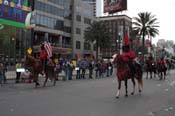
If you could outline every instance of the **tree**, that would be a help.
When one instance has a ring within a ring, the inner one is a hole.
[[[110,39],[110,34],[104,23],[105,22],[98,22],[97,21],[93,22],[88,28],[86,28],[84,36],[86,42],[93,43],[95,43],[96,49],[96,59],[98,59],[98,50],[99,46],[101,48],[105,48],[109,47],[110,43],[109,41]]]
[[[150,14],[152,13],[146,12],[140,12],[142,13],[138,13],[138,17],[134,17],[133,20],[134,18],[133,26],[133,30],[135,30],[136,31],[138,35],[142,37],[142,53],[144,56],[145,48],[145,36],[148,36],[150,38],[154,37],[159,34],[159,30],[156,28],[160,27],[156,24],[158,24],[157,19],[156,17],[155,19],[155,15]]]

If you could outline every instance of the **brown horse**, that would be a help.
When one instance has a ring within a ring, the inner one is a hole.
[[[129,96],[128,95],[128,85],[127,83],[128,79],[131,79],[133,84],[133,90],[131,94],[132,95],[134,95],[135,91],[135,79],[137,79],[138,83],[139,92],[140,94],[141,90],[143,87],[142,72],[143,74],[141,66],[138,65],[140,64],[134,63],[134,68],[135,66],[136,70],[134,74],[132,73],[131,72],[129,68],[127,63],[123,61],[122,57],[120,56],[122,55],[117,55],[115,59],[114,58],[114,63],[116,63],[116,69],[117,67],[116,74],[118,81],[118,90],[116,96],[116,98],[119,98],[121,86],[121,82],[124,81],[125,83],[125,97]]]
[[[43,75],[43,67],[39,59],[34,58],[33,56],[27,55],[26,55],[24,59],[24,64],[27,68],[28,67],[32,68],[32,71],[33,79],[35,83],[35,85],[36,89],[39,84],[38,81],[38,75],[41,74]],[[44,88],[46,84],[49,77],[49,74],[51,74],[51,76],[54,82],[53,84],[55,87],[56,81],[55,73],[54,68],[54,66],[45,66],[47,67],[45,71],[44,70],[45,74],[45,80],[43,86]]]

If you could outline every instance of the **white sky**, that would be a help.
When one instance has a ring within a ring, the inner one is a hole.
[[[151,15],[156,15],[157,20],[158,18],[159,26],[159,35],[154,38],[153,39],[153,43],[155,43],[159,40],[157,39],[173,40],[175,43],[175,13],[172,12],[175,12],[175,0],[127,0],[128,2],[128,7],[127,11],[123,11],[122,13],[127,15],[132,18],[138,16],[136,15],[140,12],[150,12],[153,14]],[[99,0],[96,1],[98,1],[97,3],[101,1]],[[101,0],[102,1],[104,0]]]

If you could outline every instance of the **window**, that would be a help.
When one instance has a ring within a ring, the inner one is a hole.
[[[84,18],[84,23],[87,24],[91,24],[91,20],[88,18]]]
[[[93,50],[96,51],[96,44],[93,45]]]
[[[85,42],[84,45],[84,50],[91,50],[91,45],[89,43]]]
[[[81,34],[81,29],[80,28],[76,28],[76,34]]]
[[[71,33],[71,27],[64,26],[64,32]]]
[[[81,45],[80,41],[76,41],[76,49],[81,49]]]
[[[81,16],[79,15],[77,15],[76,18],[77,21],[81,22]]]

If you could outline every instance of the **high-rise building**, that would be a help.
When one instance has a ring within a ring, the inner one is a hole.
[[[53,53],[58,54],[60,53],[69,54],[71,53],[71,36],[69,35],[64,34],[64,31],[70,31],[70,28],[65,26],[64,20],[64,16],[66,18],[68,18],[66,14],[65,16],[65,10],[63,9],[67,9],[67,8],[64,1],[62,0],[49,0],[45,1],[39,0],[35,0],[35,3],[34,8],[36,12],[36,26],[34,29],[34,38],[33,42],[34,44],[34,48],[36,52],[40,49],[40,44],[45,41],[49,41],[52,45],[53,51]]]
[[[72,38],[73,42],[72,46],[73,50],[73,56],[75,55],[76,57],[91,56],[94,54],[95,54],[94,51],[92,44],[85,42],[84,35],[85,30],[92,22],[96,20],[95,16],[94,18],[93,6],[85,3],[81,0],[73,0],[74,2],[72,6],[73,9],[71,10],[73,11],[72,14]]]
[[[102,57],[106,58],[110,58],[111,57],[115,54],[120,52],[120,53],[122,52],[122,48],[123,40],[125,34],[127,31],[129,35],[132,28],[132,19],[129,17],[125,15],[117,15],[115,16],[108,16],[100,17],[100,21],[104,22],[106,26],[107,27],[110,34],[111,38],[109,41],[111,46],[109,48],[101,49],[101,51]]]
[[[96,2],[99,0],[81,0],[85,3],[87,3],[93,6],[93,12],[95,17],[96,15],[97,11],[96,13],[97,7],[96,5],[98,4]]]

